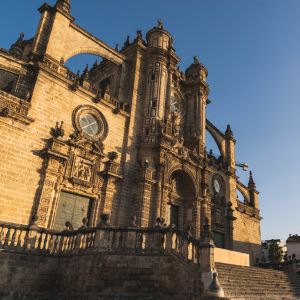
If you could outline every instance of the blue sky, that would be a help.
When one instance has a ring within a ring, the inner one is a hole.
[[[286,239],[289,233],[300,233],[300,202],[299,196],[300,178],[299,174],[300,166],[299,152],[300,146],[300,124],[299,120],[300,104],[300,0],[163,0],[142,1],[138,0],[113,0],[109,1],[91,0],[72,0],[72,13],[78,24],[112,46],[118,43],[121,47],[128,33],[133,39],[138,28],[145,33],[154,26],[159,17],[163,20],[165,28],[171,32],[178,55],[182,58],[180,65],[183,70],[192,62],[192,56],[197,55],[202,63],[208,68],[211,93],[209,97],[212,101],[207,110],[208,118],[223,131],[229,122],[236,138],[236,157],[238,161],[247,162],[252,170],[257,187],[260,192],[260,207],[263,218],[262,225],[262,235],[263,239],[276,238]],[[15,0],[13,1],[1,1],[0,20],[0,47],[7,48],[15,41],[22,30],[28,39],[34,35],[39,18],[38,8],[45,1],[35,0]],[[83,67],[86,59],[89,64],[96,59],[78,57],[69,62],[75,70],[78,64]],[[247,183],[248,175],[244,172],[238,171],[241,180]],[[48,4],[55,4],[52,0]]]

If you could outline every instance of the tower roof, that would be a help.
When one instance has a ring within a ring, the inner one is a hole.
[[[201,73],[202,75],[204,70],[205,75],[203,76],[207,77],[208,73],[208,72],[206,68],[200,61],[196,55],[193,58],[193,63],[186,69],[185,73],[188,79],[195,79],[198,77],[202,77]]]
[[[148,41],[151,34],[155,32],[162,32],[160,33],[168,35],[171,40],[172,40],[172,37],[170,33],[164,28],[163,23],[161,19],[160,18],[157,22],[157,25],[155,26],[147,32],[146,37],[147,41]]]

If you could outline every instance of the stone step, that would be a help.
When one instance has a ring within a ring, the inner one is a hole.
[[[238,300],[247,299],[245,300],[258,299],[282,299],[291,300],[300,299],[300,276],[293,273],[286,273],[282,271],[255,267],[246,267],[224,264],[217,263],[216,266],[220,283],[225,293],[225,296],[231,299]]]
[[[265,296],[261,297],[256,297],[258,296],[252,297],[248,297],[244,296],[246,297],[232,297],[229,299],[234,300],[299,300],[299,297],[283,297],[279,296],[279,297],[274,296],[270,297]]]
[[[254,291],[252,290],[265,291],[272,291],[289,292],[300,293],[300,289],[295,287],[278,287],[280,288],[269,286],[257,286],[259,287],[253,286],[243,286],[230,285],[224,284],[222,281],[222,287],[227,289],[242,290],[246,291],[244,290],[250,291],[248,290]]]

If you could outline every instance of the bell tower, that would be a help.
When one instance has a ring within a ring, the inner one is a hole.
[[[186,87],[186,97],[188,109],[187,110],[187,135],[190,146],[196,146],[199,154],[204,155],[205,140],[206,118],[206,105],[208,100],[209,88],[206,79],[208,75],[208,72],[204,65],[200,62],[196,56],[194,56],[194,61],[187,69],[185,73],[186,75],[186,79],[185,83]]]
[[[172,38],[169,32],[164,29],[161,21],[158,21],[157,26],[150,30],[146,36],[148,44],[147,53],[146,78],[146,90],[144,106],[143,142],[146,144],[154,144],[158,142],[158,138],[160,126],[160,122],[164,120],[166,113],[167,106],[169,102],[170,94],[170,85],[172,66],[177,63],[176,60],[172,62],[170,59],[172,52],[174,52],[172,45]]]
[[[142,226],[148,226],[150,216],[154,203],[150,203],[151,198],[156,198],[155,194],[160,194],[155,186],[155,180],[159,180],[161,172],[160,167],[160,152],[161,134],[169,114],[172,84],[172,74],[176,72],[176,66],[179,62],[179,58],[175,53],[172,36],[168,31],[164,29],[162,21],[160,19],[156,26],[149,31],[146,36],[147,44],[144,55],[145,63],[145,83],[143,107],[143,120],[139,150],[140,172],[138,176],[136,197],[135,201],[136,205],[135,211]]]

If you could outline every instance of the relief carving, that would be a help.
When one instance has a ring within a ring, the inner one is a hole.
[[[81,157],[76,157],[73,169],[73,177],[74,177],[81,180],[89,182],[91,181],[92,171],[92,167],[91,162]]]
[[[100,172],[102,160],[105,156],[103,152],[104,149],[102,141],[98,139],[90,139],[85,135],[77,131],[73,134],[67,140],[63,140],[64,132],[62,122],[57,122],[55,128],[52,128],[50,132],[53,137],[49,140],[46,148],[42,152],[42,156],[47,162],[45,165],[45,178],[42,189],[37,211],[39,225],[45,227],[53,224],[60,191],[65,190],[83,195],[90,198],[97,199],[94,201],[99,201],[100,197],[100,190],[103,185],[103,178],[99,178],[103,175]],[[94,211],[93,217],[97,218]]]

